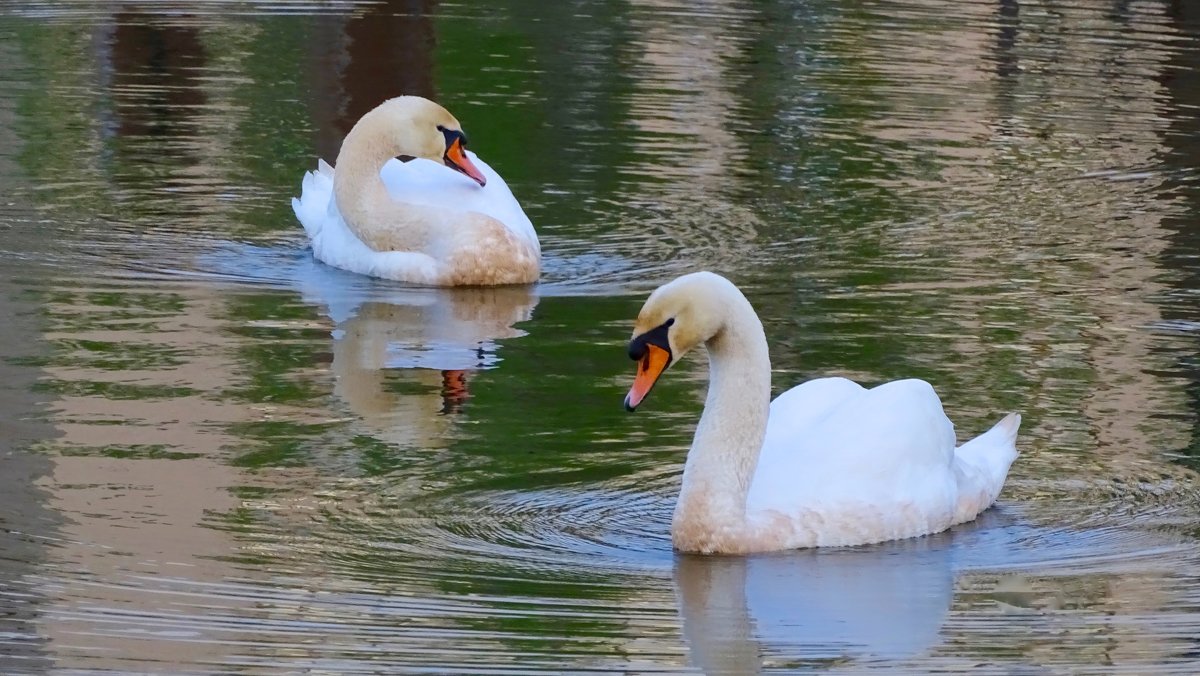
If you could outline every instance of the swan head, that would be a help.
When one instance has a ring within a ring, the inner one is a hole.
[[[638,315],[628,349],[630,358],[638,363],[634,382],[624,402],[626,410],[633,412],[653,387],[663,372],[698,344],[706,342],[721,331],[725,323],[730,292],[742,296],[734,285],[722,276],[709,272],[697,272],[680,277],[656,289],[646,301]]]
[[[397,153],[444,163],[448,167],[460,172],[474,180],[481,186],[486,185],[486,177],[474,164],[466,153],[467,138],[458,120],[439,104],[419,96],[400,96],[385,101],[365,116],[358,124],[367,124],[377,130],[388,147],[400,149]]]

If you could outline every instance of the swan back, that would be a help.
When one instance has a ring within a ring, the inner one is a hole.
[[[785,393],[773,402],[759,465],[747,503],[751,511],[773,510],[789,514],[801,514],[808,510],[838,510],[853,505],[891,506],[897,513],[909,505],[921,505],[919,512],[934,512],[939,519],[948,518],[956,494],[951,467],[955,443],[954,430],[930,384],[914,379],[889,382],[868,390],[843,378],[813,380]]]
[[[1016,454],[1015,439],[1020,417],[1012,413],[988,432],[956,448],[954,427],[945,415],[939,398],[927,381],[911,379],[889,382],[868,390],[840,377],[810,381],[781,395],[772,404],[766,437],[746,504],[750,519],[767,524],[783,516],[788,524],[779,539],[791,546],[829,546],[859,544],[932,533],[974,518],[996,500]]]
[[[498,221],[516,235],[540,248],[536,231],[504,180],[499,174],[473,152],[467,151],[467,155],[488,180],[485,186],[480,186],[466,176],[447,167],[442,163],[417,157],[405,163],[393,158],[384,164],[380,174],[390,196],[397,202],[431,207],[445,212],[482,214]]]

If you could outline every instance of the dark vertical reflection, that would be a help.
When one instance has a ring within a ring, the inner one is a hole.
[[[197,77],[207,59],[196,28],[158,25],[147,15],[123,13],[115,17],[116,25],[111,38],[112,93],[118,133],[122,136],[164,136],[194,113],[196,109],[207,101]]]
[[[1017,0],[999,0],[999,4],[997,21],[998,25],[995,53],[997,80],[996,104],[998,117],[997,124],[998,133],[1005,136],[1012,136],[1011,121],[1016,111],[1015,93],[1020,69],[1016,48],[1020,29],[1019,4]]]
[[[168,202],[148,199],[154,192],[186,184],[196,175],[210,173],[212,168],[204,154],[201,116],[210,103],[204,76],[212,58],[205,46],[202,29],[140,12],[124,12],[113,15],[111,28],[96,30],[100,74],[99,100],[108,104],[103,151],[99,159],[104,180],[93,203],[101,212],[109,210],[121,213],[121,219],[147,217],[161,223],[168,215],[178,218],[188,198],[180,195]]]
[[[1019,28],[1019,3],[1015,0],[999,0],[998,17],[999,28],[997,32],[997,75],[1002,78],[1014,75],[1018,72],[1018,61],[1014,52]]]
[[[332,161],[340,148],[341,140],[360,117],[385,99],[400,95],[417,95],[436,100],[434,81],[434,51],[436,43],[432,16],[438,0],[389,0],[372,6],[361,13],[351,16],[333,16],[321,19],[313,44],[316,50],[309,62],[310,80],[318,93],[313,98],[313,115],[317,128],[317,148],[319,156]]]
[[[1163,144],[1170,150],[1164,160],[1175,179],[1164,184],[1163,191],[1174,192],[1188,207],[1177,212],[1186,216],[1165,218],[1162,225],[1169,234],[1169,243],[1162,253],[1163,267],[1174,272],[1170,277],[1172,288],[1163,304],[1162,315],[1167,324],[1190,328],[1194,337],[1200,329],[1200,313],[1196,301],[1200,291],[1200,198],[1200,189],[1195,180],[1200,167],[1200,118],[1194,112],[1200,109],[1200,52],[1195,49],[1178,49],[1174,51],[1162,78],[1164,87],[1170,96],[1170,105],[1165,109],[1172,122]],[[1180,357],[1179,371],[1190,382],[1186,387],[1191,402],[1192,432],[1191,439],[1181,453],[1187,456],[1191,465],[1200,466],[1200,385],[1200,356],[1194,352]],[[1172,0],[1168,13],[1180,34],[1188,37],[1194,42],[1200,35],[1200,4],[1189,0]],[[1195,346],[1200,348],[1200,339],[1194,339]]]
[[[1108,14],[1107,18],[1114,20],[1124,27],[1129,25],[1131,17],[1131,4],[1130,0],[1113,0],[1112,4],[1112,8]]]

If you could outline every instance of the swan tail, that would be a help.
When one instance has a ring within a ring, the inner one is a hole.
[[[1006,416],[985,433],[965,443],[955,450],[954,466],[958,487],[958,497],[954,523],[969,521],[993,504],[1001,491],[1011,465],[1019,453],[1016,447],[1016,440],[1021,420],[1020,414],[1015,412]]]
[[[315,240],[321,233],[322,225],[328,214],[332,200],[333,176],[333,168],[323,160],[319,160],[318,170],[306,172],[303,179],[300,198],[292,198],[293,211],[311,239]]]

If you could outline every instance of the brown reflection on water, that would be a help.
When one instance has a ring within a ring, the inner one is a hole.
[[[238,89],[251,83],[245,65],[260,30],[230,18],[198,19],[187,14],[160,16],[143,7],[134,12],[123,6],[109,16],[97,17],[89,30],[98,109],[95,132],[102,144],[85,162],[95,162],[97,181],[85,192],[87,207],[70,215],[75,218],[108,218],[107,227],[134,234],[146,250],[142,266],[170,267],[163,258],[178,259],[180,246],[174,241],[181,232],[196,238],[213,238],[212,222],[234,220],[245,205],[237,199],[252,192],[238,176],[244,163],[262,150],[245,147],[239,132],[249,112],[237,98]],[[146,239],[157,233],[166,238],[165,242]],[[75,178],[79,168],[71,167],[66,177]],[[162,256],[154,256],[155,245],[163,246]],[[116,242],[105,242],[110,248],[122,249]]]
[[[222,644],[206,640],[181,642],[156,640],[155,631],[171,632],[194,601],[171,597],[156,580],[181,576],[200,583],[217,583],[230,575],[225,559],[240,548],[230,534],[204,526],[209,513],[232,510],[237,504],[227,489],[240,483],[238,469],[228,464],[221,450],[238,442],[222,429],[259,417],[263,411],[212,397],[237,379],[242,367],[232,357],[234,345],[222,334],[224,297],[213,289],[198,289],[186,296],[180,311],[142,318],[153,328],[118,319],[122,309],[87,303],[88,293],[46,304],[49,315],[73,318],[45,332],[47,342],[76,348],[59,358],[83,363],[78,366],[50,365],[46,375],[67,387],[52,405],[58,438],[47,448],[53,468],[39,483],[50,497],[46,506],[69,517],[59,530],[59,541],[49,554],[48,567],[64,572],[45,590],[49,597],[41,627],[61,668],[127,669],[145,659],[165,665],[212,663],[226,653]],[[84,350],[87,343],[146,348],[183,357],[171,368],[105,370],[87,363],[95,356]],[[151,391],[185,386],[196,390],[196,395],[130,398],[71,392],[70,385],[90,383],[117,388],[130,385]],[[252,601],[213,601],[223,612],[238,613],[252,607]]]
[[[987,68],[993,38],[984,30],[963,30],[963,25],[986,26],[995,9],[987,2],[964,2],[954,6],[955,21],[945,24],[923,21],[925,14],[944,4],[938,0],[915,0],[892,21],[868,23],[862,33],[848,30],[838,36],[835,47],[863,69],[854,82],[864,90],[859,94],[863,105],[883,109],[863,120],[863,129],[884,146],[918,148],[941,158],[937,175],[919,171],[904,171],[893,177],[880,176],[882,185],[897,183],[918,187],[934,187],[941,183],[964,180],[968,163],[981,161],[990,150],[978,141],[991,135],[992,97],[979,95],[997,87],[998,76]]]
[[[1184,428],[1158,419],[1161,409],[1176,410],[1182,403],[1180,390],[1159,376],[1164,362],[1154,348],[1158,340],[1145,329],[1160,320],[1161,309],[1155,302],[1163,290],[1159,258],[1168,238],[1162,221],[1179,210],[1166,199],[1143,208],[1147,196],[1161,184],[1159,158],[1163,151],[1165,125],[1158,114],[1165,91],[1152,75],[1165,67],[1166,52],[1148,49],[1129,59],[1124,47],[1106,37],[1122,27],[1102,8],[1078,8],[1073,19],[1095,30],[1063,35],[1053,47],[1055,72],[1045,77],[1056,93],[1036,104],[1050,127],[1028,139],[1025,152],[1037,154],[1043,175],[1061,177],[1038,189],[1020,179],[999,183],[998,198],[1018,200],[1043,212],[1035,228],[1024,228],[1014,258],[1029,250],[1053,252],[1053,256],[1028,260],[1021,273],[1033,272],[1042,302],[1061,306],[1075,317],[1093,319],[1064,331],[1064,325],[1047,324],[1032,348],[1042,363],[1077,358],[1090,376],[1087,389],[1079,389],[1079,408],[1095,449],[1088,462],[1095,463],[1098,476],[1154,477],[1165,449],[1178,443]],[[1155,37],[1169,31],[1148,7],[1133,27]],[[1066,384],[1057,377],[1045,379],[1039,389],[1050,399]],[[1078,148],[1080,138],[1100,138],[1108,140],[1085,153]],[[1104,63],[1099,80],[1078,76]],[[1092,94],[1097,86],[1113,93],[1098,101]],[[1047,442],[1054,444],[1056,433],[1043,429]],[[1150,174],[1138,175],[1142,168],[1151,168]],[[1029,75],[1018,75],[1017,87]],[[1110,174],[1090,175],[1106,169]]]
[[[44,372],[58,393],[51,405],[56,438],[44,446],[52,468],[38,483],[48,494],[47,507],[70,516],[61,527],[47,567],[64,572],[44,588],[49,598],[40,627],[62,668],[128,669],[141,660],[163,664],[200,664],[219,660],[226,649],[213,641],[168,642],[159,638],[177,630],[193,601],[172,596],[159,581],[181,576],[197,583],[217,583],[230,574],[224,559],[239,550],[229,533],[204,526],[210,514],[237,508],[228,488],[239,484],[240,470],[226,462],[223,450],[238,442],[225,428],[259,418],[264,411],[224,401],[213,395],[237,380],[242,369],[234,356],[236,342],[222,332],[226,296],[219,287],[196,288],[179,291],[68,285],[42,302],[50,320],[42,338],[60,351]],[[187,212],[207,225],[230,211],[197,186],[210,185],[237,154],[229,129],[236,114],[224,76],[205,77],[207,70],[223,66],[205,46],[215,33],[185,20],[120,11],[93,21],[95,66],[104,106],[97,127],[108,148],[89,157],[104,180],[89,194],[92,210],[129,217]],[[245,599],[212,600],[210,607],[237,615],[253,605]],[[174,229],[178,221],[154,217],[154,225]],[[153,195],[172,194],[171,200],[151,206]],[[246,34],[229,24],[233,43]]]
[[[740,95],[737,90],[741,76],[736,68],[750,41],[743,26],[755,16],[753,7],[740,0],[714,0],[682,6],[674,0],[641,1],[629,17],[631,58],[636,76],[629,99],[628,122],[637,130],[630,143],[637,160],[624,170],[644,179],[629,199],[644,207],[636,213],[641,227],[651,226],[663,235],[649,243],[686,252],[689,265],[719,270],[755,244],[757,219],[754,213],[726,197],[736,191],[743,180],[746,149],[738,135]],[[666,252],[642,251],[642,255],[667,258]]]
[[[944,630],[952,638],[934,649],[931,659],[919,663],[925,666],[932,664],[953,673],[1006,673],[997,655],[1019,655],[1022,661],[1044,669],[1071,668],[1076,664],[1103,665],[1112,671],[1149,669],[1186,657],[1187,649],[1170,631],[1141,620],[1160,615],[1168,595],[1154,585],[1155,576],[1129,571],[1119,576],[1043,576],[1022,574],[966,575],[957,579],[955,599]],[[1018,633],[1006,632],[1004,628],[1018,622],[1029,629]],[[1094,622],[1087,619],[1097,612],[1111,621]],[[1165,669],[1159,673],[1184,673]]]
[[[878,139],[937,154],[929,163],[937,172],[905,171],[885,180],[934,211],[926,220],[892,226],[883,238],[891,259],[907,258],[940,268],[939,282],[929,285],[888,284],[882,289],[936,289],[958,308],[929,318],[928,331],[946,320],[959,365],[977,364],[1008,349],[1018,349],[1029,384],[1024,434],[1042,450],[1089,448],[1085,461],[1097,476],[1154,476],[1166,450],[1188,435],[1184,425],[1162,419],[1159,412],[1185,407],[1181,390],[1162,380],[1161,338],[1145,329],[1161,321],[1164,272],[1159,261],[1170,236],[1162,221],[1182,212],[1172,201],[1146,199],[1163,181],[1159,164],[1167,128],[1159,113],[1167,93],[1154,75],[1167,67],[1168,51],[1147,49],[1129,59],[1125,46],[1109,38],[1118,27],[1106,8],[1075,7],[1072,18],[1087,29],[1044,38],[1055,19],[1044,14],[1017,15],[1001,3],[1004,31],[948,31],[926,26],[901,41],[892,27],[881,27],[857,48],[882,81],[871,90],[891,113],[867,125]],[[1172,31],[1149,6],[1131,25],[1157,40]],[[997,9],[985,3],[962,3],[956,11],[967,23],[986,26]],[[1012,311],[1026,318],[1014,323],[1021,337],[1011,345],[996,344],[990,329],[1013,326]],[[1030,61],[1045,70],[1017,69],[1002,80],[992,62],[1003,63]],[[1028,457],[1012,470],[1017,478],[1040,473],[1041,459]],[[1009,280],[1000,287],[969,289],[981,275],[998,273]],[[1097,64],[1106,64],[1098,80],[1079,76]],[[966,285],[952,296],[943,291],[957,280]],[[1096,86],[1112,94],[1098,99]]]

